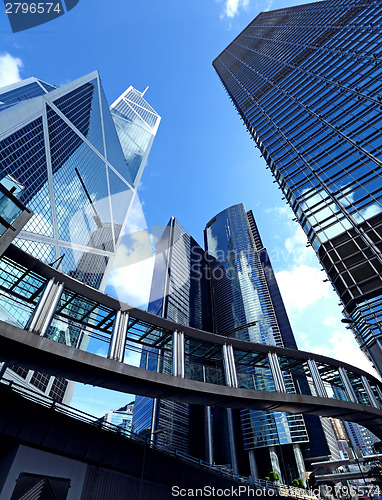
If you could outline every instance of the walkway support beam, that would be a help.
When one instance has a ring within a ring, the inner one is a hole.
[[[226,382],[226,385],[232,387],[238,387],[237,375],[234,357],[234,353],[232,345],[224,344],[223,347],[223,354],[224,370]]]
[[[127,336],[129,317],[128,312],[123,312],[119,310],[116,314],[114,322],[113,330],[110,343],[109,345],[108,358],[121,362],[125,361],[124,360],[125,348]]]
[[[367,379],[365,376],[361,376],[361,380],[364,388],[366,392],[369,399],[370,403],[373,407],[378,408],[380,407],[373,392]]]
[[[310,373],[316,389],[317,393],[318,396],[327,398],[328,397],[326,389],[323,382],[316,363],[314,360],[310,359],[308,361],[308,365]]]
[[[184,355],[185,351],[184,346],[185,342],[184,337],[184,332],[173,331],[173,348],[172,352],[173,370],[173,375],[179,377],[184,378],[185,374],[185,357]]]
[[[56,309],[64,288],[64,284],[56,282],[53,278],[46,285],[38,304],[31,318],[28,328],[28,330],[43,337],[47,332],[55,313]]]
[[[350,381],[346,371],[343,367],[339,367],[338,370],[341,380],[343,384],[348,397],[351,402],[358,403],[357,397],[353,388]]]
[[[277,354],[269,352],[268,355],[268,359],[271,371],[272,376],[274,383],[276,392],[285,393],[287,392],[282,371],[279,362]]]

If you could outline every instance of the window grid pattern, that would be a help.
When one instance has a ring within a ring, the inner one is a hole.
[[[205,233],[207,250],[211,258],[209,258],[214,333],[231,336],[247,341],[284,347],[284,343],[276,315],[271,295],[260,258],[262,242],[251,213],[247,214],[242,204],[231,207],[220,213],[207,225]],[[273,445],[309,441],[303,417],[299,415],[291,415],[280,412],[251,411],[241,411],[244,444],[247,449]],[[239,387],[274,391],[275,387],[268,364],[262,367],[236,364]],[[291,392],[296,392],[291,375],[285,374],[286,389]]]
[[[48,375],[35,371],[32,376],[30,380],[30,383],[38,389],[42,391],[43,392],[45,392],[48,386],[51,377]]]
[[[382,307],[382,162],[382,97],[380,92],[382,79],[381,4],[377,1],[363,1],[327,0],[320,2],[260,14],[216,59],[213,64],[223,83],[307,236],[345,307],[346,315],[353,318],[356,337],[367,355],[382,372],[382,353],[371,352],[371,339],[381,341]],[[366,311],[370,300],[378,303],[374,312]],[[365,325],[366,318],[373,318],[371,325]]]
[[[133,194],[132,181],[118,134],[97,73],[88,78],[84,78],[57,88],[36,79],[14,84],[7,92],[3,92],[0,101],[6,104],[17,101],[17,112],[12,105],[3,110],[2,114],[9,114],[10,120],[4,120],[5,127],[0,129],[0,161],[5,174],[13,177],[22,187],[21,201],[35,213],[18,237],[18,245],[47,262],[53,262],[62,256],[61,269],[92,286],[99,288],[121,232]],[[137,165],[134,169],[141,174],[156,130],[150,128],[149,137],[142,141],[138,136],[130,145],[130,155]],[[15,123],[21,113],[21,106],[27,106],[23,101],[39,96],[43,97],[36,102],[35,112],[29,123],[20,122],[19,129],[6,129],[7,123]],[[160,118],[141,96],[132,103],[137,109],[133,116],[140,123],[138,108],[145,115],[155,116],[158,124]],[[76,250],[66,249],[69,242],[79,246]]]

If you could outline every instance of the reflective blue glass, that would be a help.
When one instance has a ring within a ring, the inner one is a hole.
[[[295,343],[272,270],[267,280],[266,271],[272,269],[251,212],[246,213],[243,204],[230,207],[217,215],[206,226],[205,235],[210,271],[213,323],[215,333],[239,338],[243,340],[272,345],[295,347]],[[241,411],[241,419],[244,435],[244,444],[247,449],[309,441],[302,416],[276,412]],[[239,385],[246,388],[249,379],[250,387],[260,390],[275,390],[273,381],[269,367],[243,368],[236,364]],[[288,384],[293,387],[293,382],[289,376]]]
[[[367,310],[372,300],[382,295],[382,127],[381,87],[382,81],[382,46],[379,42],[382,13],[381,2],[377,0],[363,1],[326,0],[263,13],[256,17],[214,61],[213,65],[235,105],[318,256],[344,306],[345,317],[354,320],[353,330],[364,351],[382,374],[382,351],[379,346],[382,335],[382,323],[379,318],[377,329],[372,323],[366,328],[359,323],[358,317],[374,318],[373,309]]]

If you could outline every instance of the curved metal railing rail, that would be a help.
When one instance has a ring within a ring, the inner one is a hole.
[[[382,385],[378,379],[354,366],[320,355],[273,346],[257,344],[232,337],[225,337],[183,326],[124,304],[44,264],[14,246],[10,246],[0,260],[0,307],[2,347],[0,358],[9,363],[17,363],[56,375],[121,391],[200,404],[285,411],[293,413],[311,413],[357,421],[382,437]],[[139,362],[140,368],[132,366],[134,356]]]
[[[214,465],[192,456],[173,447],[164,445],[159,443],[154,440],[146,439],[130,430],[125,429],[109,422],[106,422],[92,415],[62,403],[57,402],[52,398],[17,383],[13,380],[2,378],[0,384],[9,388],[15,393],[22,397],[56,412],[71,418],[85,423],[91,426],[99,428],[106,432],[116,434],[122,438],[137,442],[144,446],[149,446],[160,452],[178,459],[190,465],[213,472],[242,484],[249,484],[250,478],[242,476],[225,467]],[[264,480],[260,479],[251,480],[251,485],[258,488],[275,491],[271,496],[277,495],[308,500],[315,500],[317,496],[304,489]]]

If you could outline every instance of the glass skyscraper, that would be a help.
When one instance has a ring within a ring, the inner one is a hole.
[[[122,231],[161,118],[143,98],[144,94],[131,87],[109,108],[99,75],[96,71],[58,88],[33,77],[0,89],[0,183],[11,179],[19,188],[18,197],[34,214],[14,242],[19,247],[43,261],[56,266],[69,275],[95,288],[104,289]],[[21,381],[25,382],[61,400],[68,382],[16,368]],[[79,330],[69,326],[69,331],[55,333],[65,342],[75,345]],[[19,311],[8,311],[6,297],[0,297],[0,314],[8,314],[17,323]]]
[[[382,63],[381,25],[382,6],[379,0],[325,0],[320,2],[260,13],[212,63],[216,71],[308,238],[344,306],[344,314],[353,331],[360,346],[382,374],[382,239],[382,177],[381,173],[382,131],[381,95]]]
[[[215,333],[247,341],[296,349],[296,344],[267,252],[262,243],[252,212],[246,212],[243,203],[231,207],[216,215],[207,225],[205,231],[206,250],[209,256],[213,329]],[[250,450],[251,464],[254,465],[255,449],[267,447],[270,451],[272,469],[281,472],[276,446],[288,444],[293,445],[298,465],[300,465],[301,451],[297,443],[305,443],[309,440],[303,417],[299,415],[280,412],[241,410],[241,422],[243,431],[244,449]],[[275,390],[269,367],[259,368],[250,368],[240,365],[240,359],[236,359],[236,367],[239,387],[242,379],[245,387],[245,377],[254,377],[257,387],[268,387],[268,390]],[[287,391],[295,386],[291,378],[285,381]],[[301,478],[304,471],[298,471]]]
[[[0,142],[1,176],[10,175],[24,187],[20,200],[35,214],[21,233],[16,244],[45,262],[59,262],[63,271],[96,288],[104,288],[110,266],[128,212],[161,118],[143,98],[143,94],[131,87],[109,108],[97,71],[57,88],[33,77],[0,89]]]
[[[158,241],[148,310],[152,313],[180,323],[229,337],[233,336],[244,340],[297,349],[296,343],[268,255],[262,243],[252,212],[246,212],[241,203],[222,212],[208,223],[205,232],[205,252],[175,218],[171,218]],[[189,405],[137,396],[134,408],[133,431],[154,438],[157,442],[192,454],[210,462],[227,466],[246,475],[250,465],[253,476],[264,477],[272,470],[277,470],[286,481],[304,475],[304,456],[327,456],[331,453],[319,417],[308,417],[307,432],[303,417],[279,412],[235,411],[218,408],[199,408]],[[255,378],[259,386],[266,384],[273,391],[273,381],[268,367],[252,369],[242,365],[238,359],[236,364],[239,386],[249,376]],[[146,347],[142,353],[140,366],[155,370],[158,362],[164,362],[161,371],[172,373],[171,363],[159,359],[160,349]],[[292,390],[294,381],[287,378],[284,383]],[[316,442],[309,442],[311,428]]]
[[[163,232],[157,245],[153,276],[148,311],[159,316],[175,321],[183,325],[209,331],[211,330],[208,291],[208,285],[206,277],[206,263],[204,251],[173,216]],[[140,434],[145,431],[147,435],[154,436],[154,431],[161,430],[155,438],[159,444],[172,447],[178,450],[190,453],[197,453],[204,447],[200,442],[205,440],[199,436],[203,429],[204,417],[203,409],[191,405],[165,400],[160,400],[137,396],[134,404],[133,426],[134,432]],[[155,369],[158,349],[147,349],[142,354],[140,366]],[[172,364],[168,363],[162,371],[172,373]],[[196,444],[193,439],[194,432],[198,435]]]

